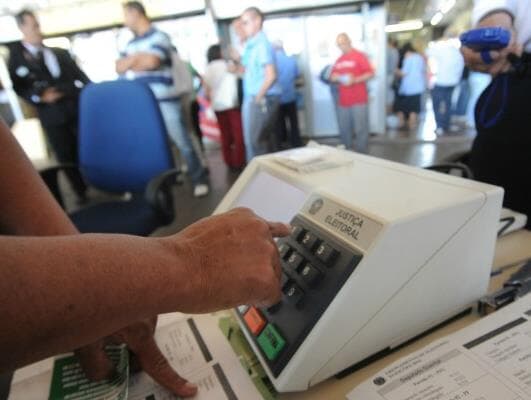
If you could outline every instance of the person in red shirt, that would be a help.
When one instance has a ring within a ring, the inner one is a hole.
[[[341,140],[347,149],[353,149],[360,153],[368,153],[368,136],[369,132],[368,121],[368,96],[366,82],[374,76],[374,71],[367,58],[362,52],[355,50],[352,46],[349,36],[345,33],[340,33],[335,41],[343,54],[338,58],[333,67],[330,80],[339,84],[339,95],[338,122]],[[353,135],[355,139],[353,148]]]

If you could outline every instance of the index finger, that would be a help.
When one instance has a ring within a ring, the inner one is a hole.
[[[291,231],[291,229],[290,225],[278,222],[274,222],[266,221],[269,227],[270,233],[271,233],[273,237],[284,237],[289,235]]]

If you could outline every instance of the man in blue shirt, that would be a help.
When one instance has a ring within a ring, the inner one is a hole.
[[[125,25],[136,35],[128,44],[122,56],[116,63],[116,71],[127,79],[133,79],[148,84],[157,99],[168,133],[179,149],[187,164],[188,172],[194,187],[194,196],[199,197],[208,194],[209,190],[206,177],[206,172],[200,161],[181,117],[182,113],[180,100],[173,82],[171,67],[172,63],[171,53],[172,49],[171,41],[167,34],[154,28],[151,24],[141,3],[136,1],[129,1],[124,4],[124,13]]]
[[[301,141],[297,115],[296,92],[296,82],[300,74],[295,57],[291,56],[287,56],[281,42],[274,43],[275,54],[275,58],[277,69],[278,81],[282,89],[280,100],[280,127],[278,141],[280,146],[288,137],[288,133],[287,124],[289,124],[289,138],[291,147],[298,147],[302,145]]]
[[[256,155],[264,154],[277,149],[275,131],[277,131],[278,113],[281,90],[280,85],[276,82],[277,76],[273,50],[271,45],[262,29],[264,17],[260,10],[251,6],[242,13],[241,19],[247,38],[241,62],[244,74],[243,82],[244,100],[242,114],[247,163]]]

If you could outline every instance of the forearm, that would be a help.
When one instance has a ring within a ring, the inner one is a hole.
[[[34,96],[39,96],[40,94],[35,91],[32,86],[24,81],[17,77],[14,71],[10,71],[10,76],[12,80],[13,88],[16,94],[27,102],[31,104],[35,105]]]
[[[131,56],[127,56],[129,57],[124,57],[117,60],[115,65],[115,69],[117,73],[121,75],[125,73],[131,68],[132,60]]]
[[[2,157],[0,157],[0,232],[4,234],[41,236],[75,234],[77,230],[55,200],[13,136],[5,125],[0,122],[0,147],[2,151]]]
[[[374,74],[374,72],[370,71],[372,72],[368,72],[354,78],[354,82],[352,83],[360,83],[365,82],[373,78]]]
[[[178,246],[168,244],[165,239],[147,238],[119,235],[75,235],[42,238],[14,237],[0,237],[0,318],[2,325],[0,332],[0,371],[16,367],[93,342],[135,321],[165,312],[190,309],[195,305],[190,302],[196,297],[192,287],[191,277],[185,271],[184,254],[179,254]]]
[[[159,57],[153,54],[147,53],[138,53],[131,56],[132,60],[128,68],[134,71],[147,71],[157,69],[160,65],[161,62]]]
[[[256,97],[258,100],[263,98],[266,94],[270,87],[272,86],[276,79],[276,74],[266,74],[264,80]]]

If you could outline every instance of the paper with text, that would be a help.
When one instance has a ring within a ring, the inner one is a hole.
[[[357,387],[346,396],[351,400],[531,400],[531,294],[500,310],[482,319],[462,330],[432,343],[424,348],[397,361]]]

